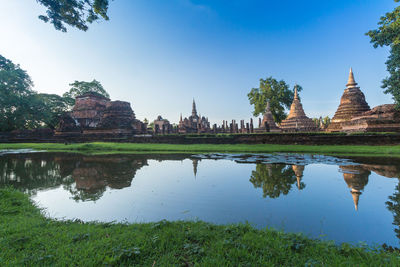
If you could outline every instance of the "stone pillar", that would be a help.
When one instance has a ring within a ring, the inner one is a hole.
[[[262,125],[261,124],[262,120],[261,122],[261,118],[259,118],[259,127],[260,129]]]
[[[246,123],[246,132],[247,134],[250,133],[250,128],[249,123]]]
[[[162,134],[164,135],[166,131],[166,129],[165,124],[162,124]]]
[[[254,129],[253,120],[251,117],[250,122],[250,133],[254,133]]]

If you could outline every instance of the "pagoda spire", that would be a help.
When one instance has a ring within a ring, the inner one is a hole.
[[[183,122],[182,116],[182,112],[180,115],[180,122]]]
[[[294,94],[294,99],[299,99],[298,95],[298,91],[297,86],[298,88],[297,83],[294,87],[294,91],[295,89]]]
[[[356,81],[355,83],[354,75],[351,67],[350,69],[348,81],[346,85],[349,88],[358,86],[357,85]]]
[[[197,116],[197,113],[195,101],[193,98],[192,111],[192,116]]]
[[[357,191],[353,191],[353,189],[351,192],[355,208],[356,211],[358,211],[359,196],[361,195],[361,192]]]

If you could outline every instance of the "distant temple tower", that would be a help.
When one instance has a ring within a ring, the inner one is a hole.
[[[346,84],[346,88],[341,98],[341,101],[339,106],[327,129],[328,132],[337,132],[342,130],[342,123],[350,121],[354,117],[363,113],[370,110],[369,106],[365,99],[364,95],[360,89],[354,79],[354,77],[351,67],[348,80],[348,83]]]
[[[283,121],[281,123],[280,128],[285,132],[314,132],[318,130],[316,125],[313,120],[307,117],[303,109],[302,105],[298,96],[297,85],[295,85],[294,99],[292,103],[288,117]]]
[[[197,112],[195,100],[193,98],[192,107],[192,115],[187,118],[182,118],[182,114],[181,114],[179,123],[178,128],[178,132],[183,134],[188,133],[206,133],[211,132],[210,124],[207,118],[203,116],[203,118],[201,115],[197,115]]]

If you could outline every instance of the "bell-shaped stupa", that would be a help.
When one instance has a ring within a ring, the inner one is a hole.
[[[294,99],[291,106],[289,114],[287,118],[281,122],[280,128],[285,132],[314,132],[318,130],[316,125],[313,120],[307,117],[303,109],[302,105],[298,96],[297,85],[295,87]]]
[[[328,132],[337,132],[342,130],[342,123],[350,121],[352,118],[370,110],[369,106],[365,99],[364,95],[360,89],[354,79],[354,76],[351,68],[350,67],[349,79],[343,94],[341,98],[341,101],[339,106],[327,129]]]
[[[279,127],[278,128],[274,120],[273,115],[270,109],[270,103],[268,100],[262,122],[261,127],[266,128],[271,132],[279,132],[281,131]]]

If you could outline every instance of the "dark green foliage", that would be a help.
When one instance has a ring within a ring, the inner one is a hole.
[[[110,20],[107,14],[109,2],[108,0],[35,0],[46,8],[46,15],[40,15],[39,18],[45,22],[49,22],[58,30],[65,32],[67,31],[66,25],[68,25],[84,31],[88,31],[88,24],[90,24],[101,19]]]
[[[271,111],[276,122],[280,122],[286,118],[285,108],[289,109],[294,97],[294,89],[290,91],[290,87],[284,80],[278,81],[272,77],[270,77],[266,79],[260,79],[260,84],[259,88],[253,88],[248,95],[249,100],[251,105],[255,105],[254,106],[253,116],[257,116],[264,113],[266,105],[269,100],[270,104]],[[297,85],[299,93],[302,89],[302,87]]]
[[[379,26],[378,29],[372,30],[366,33],[371,39],[371,42],[376,49],[379,45],[380,47],[386,46],[390,47],[390,54],[386,63],[388,73],[389,71],[389,76],[383,80],[382,84],[382,88],[384,88],[386,94],[391,94],[394,100],[398,107],[400,107],[400,6],[394,9],[394,11],[387,13],[381,17],[378,23]],[[395,2],[399,2],[400,0],[394,0]]]
[[[58,123],[60,116],[71,108],[64,97],[53,94],[38,94],[32,90],[33,83],[28,74],[17,65],[0,55],[0,131],[10,131],[18,129],[32,129],[42,127],[48,127],[53,129]]]
[[[27,196],[13,189],[0,189],[0,266],[170,266],[362,266],[398,266],[400,262],[398,251],[390,252],[379,249],[353,246],[346,244],[337,246],[332,243],[311,239],[299,234],[289,234],[269,229],[257,230],[248,224],[230,225],[215,225],[203,222],[163,221],[157,223],[135,224],[85,223],[81,221],[58,221],[45,218],[36,207],[31,204]]]
[[[391,196],[389,196],[389,201],[386,202],[386,203],[388,210],[392,212],[394,217],[393,226],[394,224],[396,228],[395,229],[396,235],[399,239],[400,237],[400,182],[396,187],[396,192]]]
[[[31,109],[29,99],[34,93],[32,90],[33,83],[29,75],[16,64],[0,55],[0,127],[0,131],[8,131],[20,128],[24,128]]]
[[[110,98],[109,94],[107,92],[101,84],[100,82],[94,79],[94,80],[90,82],[80,81],[76,81],[70,84],[71,87],[69,91],[63,94],[63,98],[67,99],[68,102],[72,107],[75,103],[75,97],[88,93],[96,94],[103,97]]]

